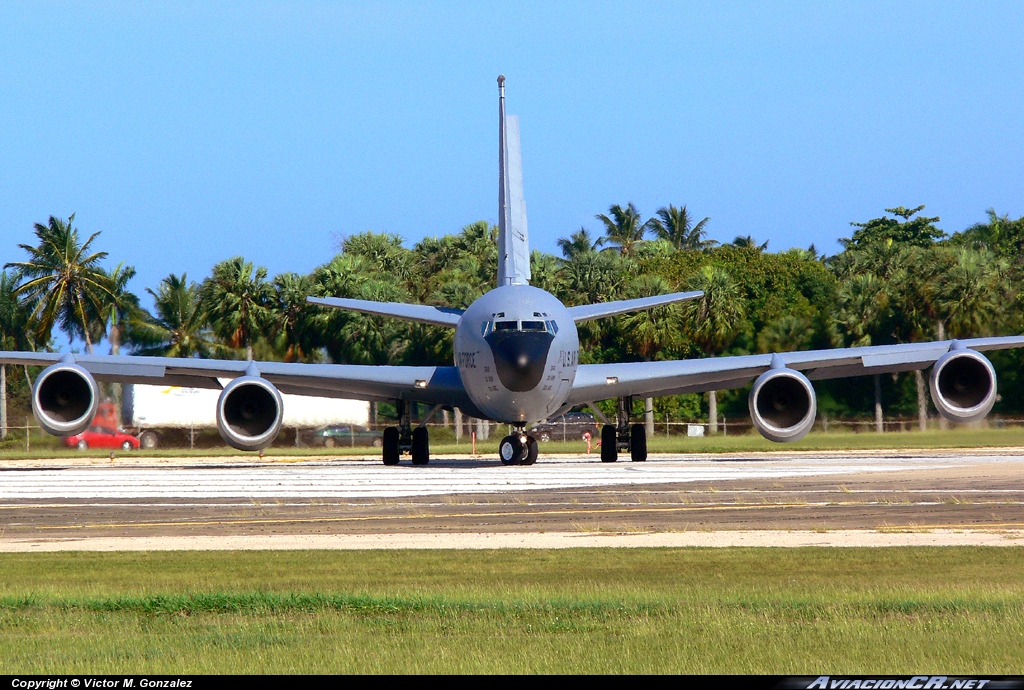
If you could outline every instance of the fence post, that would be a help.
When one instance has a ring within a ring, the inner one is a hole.
[[[26,452],[30,451],[30,418],[26,416]]]

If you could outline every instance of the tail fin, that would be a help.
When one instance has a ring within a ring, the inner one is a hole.
[[[500,167],[499,190],[498,285],[519,284],[528,284],[531,277],[526,208],[523,193],[523,181],[518,117],[505,115],[504,75],[498,77],[499,91],[499,159]]]

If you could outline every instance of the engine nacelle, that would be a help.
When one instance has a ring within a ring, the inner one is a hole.
[[[929,381],[932,400],[939,412],[949,420],[957,422],[971,422],[985,417],[994,405],[997,393],[996,374],[990,361],[979,352],[968,349],[960,349],[950,351],[938,359],[932,370]]]
[[[79,365],[66,362],[60,362],[46,368],[37,378],[33,387],[31,402],[33,412],[37,421],[44,430],[53,435],[64,436],[79,434],[88,428],[96,413],[99,398],[97,385],[91,374]]]
[[[749,411],[754,425],[765,438],[775,442],[792,442],[800,439],[812,429],[816,415],[816,396],[810,381],[800,372],[787,368],[776,368],[763,373],[754,383],[748,398]]]
[[[280,393],[272,383],[258,376],[243,376],[232,381],[224,388],[219,397],[217,407],[217,422],[220,435],[231,446],[240,450],[262,450],[271,444],[279,432],[283,418],[283,403]]]

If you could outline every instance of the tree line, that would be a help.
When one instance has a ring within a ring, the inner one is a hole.
[[[584,227],[557,242],[561,257],[534,250],[531,257],[532,283],[572,305],[646,296],[682,290],[703,290],[703,299],[580,324],[581,362],[646,361],[1023,333],[1024,217],[1014,220],[989,210],[987,221],[949,235],[938,227],[940,219],[923,215],[924,206],[891,208],[881,217],[853,224],[837,255],[821,255],[814,247],[774,252],[748,234],[722,244],[708,238],[710,218],[693,218],[686,207],[665,206],[646,221],[632,203],[595,215],[599,235]],[[85,237],[74,224],[74,215],[34,225],[34,241],[17,245],[21,255],[6,263],[0,276],[0,349],[52,350],[55,330],[90,353],[104,340],[112,352],[175,357],[207,357],[364,364],[451,365],[453,330],[313,306],[304,299],[309,295],[410,302],[464,308],[494,286],[497,267],[496,227],[480,220],[452,234],[426,238],[408,248],[399,235],[369,231],[343,238],[337,255],[308,274],[284,273],[274,276],[240,256],[219,262],[200,280],[172,273],[147,292],[154,306],[147,310],[130,286],[136,270],[123,262],[109,269],[107,252],[97,250],[99,231]],[[889,415],[926,417],[933,413],[921,372],[818,383],[819,414],[835,418]],[[652,401],[655,415],[690,420],[746,415],[746,390],[675,396]],[[993,352],[1002,394],[995,411],[1013,414],[1024,409],[1020,352]],[[0,412],[6,412],[8,390],[24,409],[30,372],[9,377],[0,367]]]

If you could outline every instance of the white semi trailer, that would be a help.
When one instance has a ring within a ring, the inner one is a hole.
[[[122,425],[139,435],[142,448],[154,448],[164,444],[169,437],[193,439],[196,432],[217,427],[216,412],[219,390],[136,384],[124,385],[122,401]],[[283,394],[283,416],[282,429],[308,429],[336,425],[367,425],[369,417],[369,402],[363,401]]]

